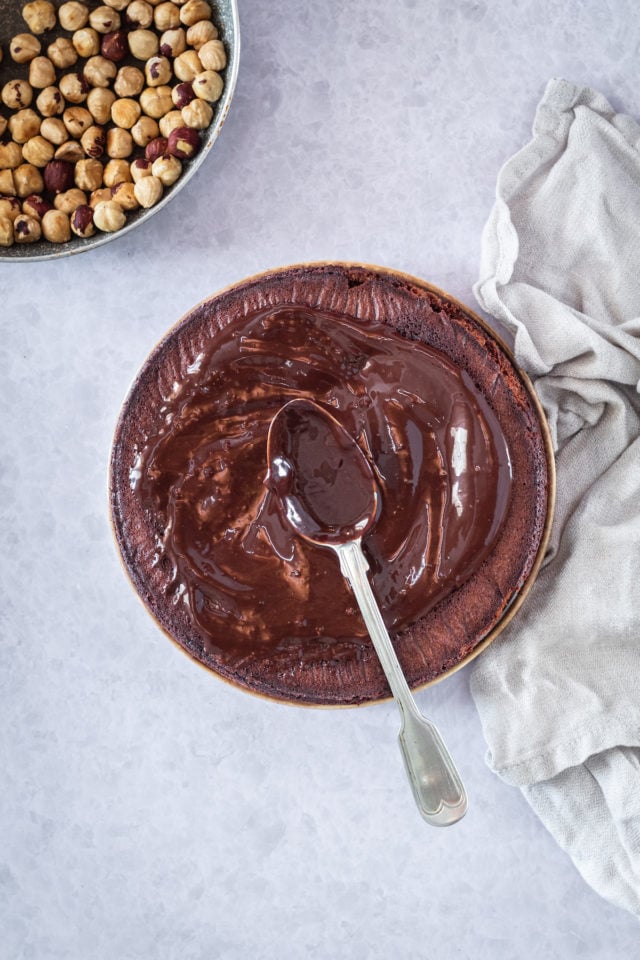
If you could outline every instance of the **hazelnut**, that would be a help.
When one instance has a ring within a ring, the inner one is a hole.
[[[87,82],[93,87],[100,87],[105,88],[109,87],[111,81],[115,78],[117,71],[115,64],[110,60],[98,55],[88,59],[84,67],[83,75]]]
[[[101,187],[103,178],[103,167],[101,162],[97,159],[85,159],[78,162],[75,167],[75,185],[80,189],[86,191],[92,191]]]
[[[5,143],[0,143],[0,169],[15,169],[22,163],[22,146],[12,141]]]
[[[113,9],[121,12],[127,7],[129,0],[105,0],[105,4]]]
[[[209,20],[201,20],[189,27],[187,31],[186,38],[187,44],[192,47],[197,51],[206,43],[211,40],[218,38],[218,32],[213,23]]]
[[[128,25],[134,28],[149,28],[153,22],[153,9],[151,5],[144,0],[132,0],[126,8],[125,19]]]
[[[45,167],[53,158],[55,150],[53,145],[43,137],[38,135],[27,141],[23,146],[23,156],[24,160],[36,167]]]
[[[197,76],[193,82],[193,89],[197,97],[209,102],[213,102],[218,101],[222,93],[224,84],[221,76],[213,70],[206,70]]]
[[[153,31],[142,29],[137,29],[128,34],[128,41],[129,49],[133,57],[144,61],[157,54],[159,45],[157,35]]]
[[[89,200],[90,207],[94,210],[99,203],[110,201],[112,198],[110,188],[99,188],[91,192]]]
[[[101,52],[103,57],[113,62],[120,62],[127,56],[128,48],[126,33],[120,29],[103,36],[101,44]]]
[[[191,26],[201,21],[211,20],[212,16],[212,10],[207,0],[189,0],[181,7],[179,12],[180,22],[186,26]]]
[[[50,242],[57,243],[62,243],[66,242],[70,239],[71,235],[69,218],[67,214],[59,210],[52,209],[46,212],[42,218],[41,225],[43,237]]]
[[[33,0],[33,2],[28,3],[23,7],[22,12],[23,17],[32,33],[38,35],[54,28],[56,24],[56,15],[54,5],[46,0]]]
[[[0,216],[4,216],[11,220],[12,223],[21,212],[21,205],[19,200],[14,196],[13,196],[0,199]]]
[[[174,58],[183,53],[186,49],[186,39],[184,30],[181,27],[165,31],[160,38],[160,53],[166,57]]]
[[[48,86],[39,93],[36,102],[36,107],[44,117],[51,117],[59,115],[63,113],[65,108],[65,101],[58,87],[54,86]]]
[[[56,146],[59,146],[64,143],[69,139],[69,134],[62,120],[55,118],[47,117],[42,123],[40,129],[40,135]]]
[[[92,125],[83,132],[80,141],[82,146],[86,154],[89,158],[98,159],[103,155],[106,144],[106,139],[104,131],[102,127],[96,125]]]
[[[176,157],[179,159],[190,159],[197,153],[200,146],[200,139],[197,130],[186,126],[183,126],[172,131],[168,139],[168,154]]]
[[[161,180],[157,177],[153,175],[142,178],[136,182],[134,188],[135,197],[142,208],[149,208],[153,206],[161,199],[163,192],[163,186]]]
[[[12,138],[16,143],[23,144],[39,133],[41,124],[41,119],[33,110],[29,109],[20,110],[15,113],[9,118],[8,127]]]
[[[16,62],[21,64],[29,62],[40,54],[41,48],[40,41],[34,36],[27,33],[15,35],[10,42],[9,49],[11,58]]]
[[[87,24],[89,17],[89,9],[82,3],[76,1],[78,0],[69,0],[69,2],[64,3],[59,7],[58,14],[60,25],[66,30],[73,32],[83,27]]]
[[[78,140],[86,130],[93,125],[94,119],[90,112],[82,107],[75,106],[65,109],[63,116],[63,121],[70,135]]]
[[[60,145],[57,149],[54,155],[54,160],[60,160],[74,164],[85,157],[84,152],[80,143],[75,140],[70,140]]]
[[[95,231],[93,220],[93,209],[89,206],[84,204],[77,207],[72,213],[70,219],[70,226],[73,233],[78,236],[84,238],[92,236]]]
[[[158,119],[171,110],[173,105],[171,98],[171,88],[168,86],[159,86],[157,87],[148,87],[143,90],[140,96],[140,106],[145,114],[154,118]]]
[[[120,183],[127,182],[131,182],[132,179],[129,162],[125,159],[111,159],[104,168],[103,177],[103,182],[105,187],[112,188]]]
[[[32,194],[25,198],[22,203],[22,212],[39,220],[41,220],[45,213],[53,208],[51,203],[39,194]]]
[[[40,223],[33,217],[24,214],[20,214],[13,223],[13,227],[14,239],[16,243],[32,243],[38,241],[41,237],[41,230]]]
[[[225,68],[227,61],[225,48],[221,40],[217,39],[209,41],[202,46],[198,52],[198,54],[205,70],[219,71]]]
[[[41,193],[44,188],[44,184],[42,175],[40,171],[36,166],[29,163],[24,163],[16,168],[13,172],[16,191],[17,196],[23,198],[34,193]]]
[[[76,73],[70,73],[62,76],[59,81],[59,89],[65,99],[71,103],[76,104],[83,103],[87,98],[90,87],[82,74]]]
[[[130,166],[130,170],[133,182],[137,183],[139,180],[152,175],[152,162],[143,158],[138,158],[132,162]]]
[[[140,117],[141,111],[140,105],[136,100],[129,98],[122,98],[114,101],[111,110],[111,117],[115,125],[120,128],[131,129]]]
[[[87,203],[87,195],[81,190],[75,187],[57,195],[54,199],[54,208],[70,215],[80,206]]]
[[[112,199],[119,204],[123,210],[128,211],[134,210],[139,207],[139,203],[135,195],[135,185],[130,182],[122,182],[115,185],[112,189]]]
[[[198,130],[206,129],[211,124],[213,116],[213,110],[209,103],[201,99],[195,99],[194,101],[183,108],[181,114],[184,124],[189,127]]]
[[[160,56],[151,57],[146,63],[145,68],[145,75],[147,83],[149,87],[156,87],[167,84],[170,80],[172,75],[171,66],[169,61],[166,57]]]
[[[97,228],[104,232],[114,232],[122,228],[127,220],[123,210],[114,200],[109,200],[98,203],[94,210],[94,223]]]
[[[180,27],[180,12],[175,4],[171,2],[163,2],[154,7],[153,15],[155,27],[160,31],[164,31]]]
[[[57,69],[66,69],[72,66],[77,62],[78,54],[75,48],[70,40],[66,38],[59,38],[47,47],[47,55]]]
[[[100,124],[106,124],[111,118],[111,107],[116,98],[113,92],[104,88],[93,88],[87,97],[86,106],[95,121]]]
[[[7,120],[4,116],[0,114],[0,138],[4,134],[6,130],[8,125],[8,121]]]
[[[72,43],[78,55],[82,57],[90,57],[98,54],[100,50],[100,38],[98,32],[91,28],[86,27],[75,32],[72,37]]]
[[[120,68],[116,77],[114,85],[114,90],[118,97],[130,97],[138,95],[143,89],[145,84],[144,75],[137,67],[125,66]]]
[[[189,81],[185,81],[173,87],[172,92],[172,103],[180,110],[194,99],[196,95],[193,90],[193,84]]]
[[[157,177],[165,187],[171,185],[177,181],[182,172],[182,164],[180,160],[173,156],[160,156],[152,163],[152,176]]]
[[[185,125],[182,115],[181,110],[173,110],[163,116],[159,121],[160,134],[164,137],[168,138],[172,130]],[[203,103],[205,101],[197,101]]]
[[[159,129],[158,124],[152,117],[142,116],[134,125],[131,129],[131,134],[135,144],[141,147],[145,147],[150,141],[159,136]]]
[[[133,151],[133,140],[129,131],[125,129],[116,127],[108,130],[106,142],[106,149],[109,157],[118,159],[128,157]]]
[[[174,75],[181,81],[193,81],[197,75],[201,73],[203,69],[199,56],[195,50],[187,50],[175,59],[173,65]]]
[[[18,110],[30,106],[33,94],[31,86],[27,81],[19,79],[15,79],[6,83],[3,87],[0,95],[4,105],[11,109]]]
[[[2,169],[0,172],[0,197],[6,196],[12,199],[15,198],[16,188],[12,169]],[[0,198],[0,210],[5,200]],[[18,213],[19,211],[19,202],[18,204]]]
[[[89,20],[90,26],[99,33],[104,34],[119,30],[121,23],[120,14],[112,8],[107,6],[99,6],[89,14]]]
[[[12,220],[0,214],[0,247],[9,247],[13,245],[14,241],[14,225]]]
[[[145,149],[145,158],[153,163],[158,158],[166,155],[168,146],[168,140],[163,137],[157,137],[148,143]]]
[[[55,194],[61,193],[69,189],[74,184],[74,167],[72,163],[64,160],[55,159],[48,163],[44,170],[44,182],[48,191]],[[35,190],[29,192],[39,192],[41,191]]]
[[[54,65],[48,57],[38,56],[31,61],[29,67],[29,82],[33,88],[42,89],[55,83],[56,75]]]

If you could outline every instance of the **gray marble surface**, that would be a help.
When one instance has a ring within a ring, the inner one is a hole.
[[[236,98],[221,137],[208,161],[174,202],[130,236],[69,261],[3,265],[0,271],[0,520],[2,528],[0,630],[0,959],[10,960],[185,960],[423,958],[624,960],[638,956],[638,921],[604,902],[587,887],[520,796],[485,768],[483,738],[464,671],[417,698],[443,729],[468,784],[472,804],[466,820],[448,831],[427,828],[415,812],[395,742],[397,717],[391,704],[340,711],[303,710],[254,699],[196,668],[161,635],[133,594],[118,563],[107,519],[106,474],[111,432],[128,384],[156,340],[189,306],[226,284],[263,268],[309,259],[348,258],[394,266],[425,277],[471,303],[481,231],[488,214],[499,167],[528,137],[534,109],[549,76],[559,75],[598,87],[621,109],[640,115],[640,23],[635,2],[500,0],[307,2],[242,0],[243,55]]]

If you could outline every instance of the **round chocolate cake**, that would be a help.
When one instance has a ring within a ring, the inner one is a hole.
[[[410,685],[426,684],[457,667],[485,646],[520,602],[541,558],[548,531],[553,493],[553,462],[537,401],[503,345],[469,310],[421,281],[379,268],[341,263],[290,267],[247,280],[200,304],[169,333],[147,360],[126,401],[117,427],[112,456],[111,499],[115,532],[127,570],[140,596],[166,632],[191,656],[226,679],[258,693],[290,701],[323,704],[359,703],[388,696],[390,691],[334,552],[296,536],[268,479],[267,436],[274,415],[290,400],[303,397],[323,405],[356,441],[370,463],[380,494],[379,516],[363,541],[373,588]]]

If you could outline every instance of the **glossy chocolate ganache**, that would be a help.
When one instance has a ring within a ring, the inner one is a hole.
[[[422,344],[408,341],[376,322],[363,323],[335,314],[290,305],[260,310],[227,327],[189,368],[189,373],[166,400],[157,434],[150,435],[133,468],[130,483],[147,511],[162,522],[157,554],[170,560],[175,601],[186,604],[208,651],[235,661],[248,651],[286,648],[290,656],[303,661],[319,639],[339,654],[341,642],[370,644],[364,625],[332,551],[299,538],[283,516],[267,480],[267,435],[271,421],[286,401],[308,397],[326,406],[361,447],[375,472],[381,496],[379,518],[363,543],[371,566],[371,581],[388,628],[394,632],[414,622],[477,569],[495,543],[509,502],[511,483],[509,451],[497,418],[469,377],[442,354]],[[355,475],[350,496],[360,496]]]

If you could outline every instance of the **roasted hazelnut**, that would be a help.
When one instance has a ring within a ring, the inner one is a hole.
[[[188,50],[175,58],[173,65],[174,75],[181,81],[193,81],[203,70],[202,64],[196,51],[194,50]]]
[[[57,148],[53,158],[56,160],[61,160],[73,164],[84,158],[84,152],[80,143],[75,140],[69,140]]]
[[[175,4],[171,2],[162,2],[154,8],[153,14],[155,27],[160,31],[164,31],[180,27],[180,12]]]
[[[111,188],[120,183],[133,181],[132,179],[129,162],[125,159],[112,159],[106,165],[103,172],[103,182],[105,187]]]
[[[205,70],[219,71],[225,68],[227,61],[225,48],[221,40],[215,39],[207,42],[199,49],[198,54]]]
[[[78,54],[75,48],[70,40],[66,38],[59,38],[47,47],[47,55],[57,69],[66,69],[72,66],[77,62]]]
[[[105,124],[111,119],[111,107],[116,98],[113,92],[104,88],[93,88],[87,97],[86,106],[95,121],[100,124]]]
[[[145,149],[145,158],[152,163],[158,158],[166,155],[168,146],[168,140],[163,137],[157,137],[148,143]]]
[[[187,44],[192,47],[197,51],[206,43],[211,40],[219,38],[217,29],[210,20],[201,20],[189,27],[187,31],[186,38]]]
[[[111,109],[111,118],[116,126],[125,129],[131,129],[140,117],[141,111],[140,104],[135,100],[131,98],[115,99]]]
[[[130,166],[130,170],[133,182],[137,183],[139,180],[152,175],[152,163],[144,158],[138,158],[132,162]]]
[[[114,90],[118,97],[130,97],[138,95],[144,87],[145,83],[143,72],[135,67],[125,66],[120,68],[117,74],[114,85]]]
[[[152,175],[143,178],[136,182],[134,188],[135,197],[142,208],[149,208],[155,205],[161,198],[163,194],[163,187],[162,183],[158,177]]]
[[[72,187],[74,182],[74,167],[73,163],[57,159],[48,163],[44,170],[44,182],[48,191],[55,194],[61,193]],[[41,191],[35,190],[29,192],[39,192]]]
[[[92,115],[89,111],[82,107],[75,106],[65,109],[63,116],[63,121],[70,135],[78,140],[86,130],[93,125],[94,119]]]
[[[106,144],[106,137],[102,126],[92,125],[82,133],[80,142],[86,154],[89,158],[98,159],[103,155]]]
[[[152,163],[152,176],[157,177],[165,187],[171,185],[177,181],[182,172],[182,164],[180,160],[173,156],[160,156]]]
[[[145,75],[147,83],[149,87],[156,87],[167,84],[170,80],[172,75],[171,66],[169,61],[166,57],[160,56],[151,57],[146,63],[145,68]]]
[[[96,206],[100,203],[112,200],[110,188],[101,187],[95,190],[90,194],[89,201],[90,207],[95,210]]]
[[[15,183],[12,169],[0,169],[0,197],[8,197],[13,199],[15,196]],[[4,200],[5,199],[0,199],[0,209]]]
[[[193,90],[193,86],[191,82],[188,81],[175,85],[172,90],[172,103],[180,110],[194,99],[196,95]]]
[[[42,123],[40,129],[40,134],[48,140],[55,146],[59,146],[64,143],[69,139],[69,134],[62,120],[55,118],[47,117]]]
[[[82,3],[76,1],[78,0],[70,0],[59,7],[58,14],[60,25],[66,30],[73,32],[83,27],[87,24],[89,17],[89,9]]]
[[[114,232],[122,228],[126,221],[126,217],[121,207],[112,199],[107,201],[99,202],[94,209],[94,223],[97,228],[104,232]]]
[[[15,112],[9,119],[8,126],[12,139],[17,143],[23,144],[39,133],[41,124],[41,118],[32,109],[29,108]]]
[[[14,222],[7,217],[0,215],[0,247],[9,247],[13,245],[14,241]]]
[[[22,146],[14,141],[10,141],[6,143],[0,143],[0,169],[16,169],[22,162]]]
[[[26,197],[22,203],[22,212],[41,220],[45,213],[53,208],[51,203],[41,195],[37,194],[33,194]]]
[[[31,61],[29,67],[29,82],[33,88],[42,89],[55,83],[56,75],[55,68],[49,57],[39,56]]]
[[[129,49],[133,57],[144,61],[157,54],[159,46],[158,38],[155,32],[143,29],[139,29],[130,32],[127,37],[128,41]]]
[[[74,187],[66,191],[57,195],[54,199],[54,208],[70,215],[80,206],[87,203],[87,196],[83,191]]]
[[[186,26],[191,26],[198,22],[203,21],[211,20],[212,16],[212,10],[207,0],[189,0],[181,7],[179,12],[180,22]]]
[[[151,5],[144,0],[132,0],[126,8],[125,15],[125,20],[130,27],[137,28],[147,28],[151,26],[153,22],[153,9]]]
[[[0,137],[2,137],[6,130],[8,125],[8,120],[0,113]]]
[[[125,129],[117,127],[107,130],[106,150],[109,157],[114,158],[125,158],[131,155],[134,146],[132,137],[129,131]]]
[[[129,0],[105,0],[105,4],[110,7],[120,12],[124,10],[127,7]]]
[[[21,203],[15,196],[0,198],[0,215],[9,218],[13,224],[13,222],[21,212]]]
[[[27,141],[23,146],[23,159],[28,163],[40,168],[44,167],[53,159],[55,150],[53,144],[43,137],[39,135]]]
[[[100,37],[97,31],[89,27],[85,27],[75,32],[72,37],[72,43],[79,56],[84,57],[88,57],[96,55],[100,52]]]
[[[31,194],[43,192],[44,184],[42,175],[40,171],[35,165],[28,163],[24,163],[16,168],[13,172],[17,197],[23,198]]]
[[[103,36],[101,44],[101,52],[103,57],[113,62],[120,62],[127,56],[128,48],[126,33],[120,29]]]
[[[200,138],[196,129],[185,126],[172,131],[168,139],[168,154],[176,157],[181,160],[186,159],[190,159],[198,152],[200,145]]]
[[[171,88],[168,86],[159,86],[157,87],[148,87],[143,90],[140,96],[140,106],[145,114],[154,118],[158,119],[171,110],[173,105],[171,98]]]
[[[77,207],[72,213],[70,219],[70,226],[73,233],[78,236],[84,238],[92,236],[95,232],[95,228],[93,222],[93,210],[89,205],[84,204]]]
[[[196,96],[208,102],[213,102],[218,101],[222,93],[224,84],[221,76],[213,70],[206,70],[197,76],[193,82],[193,89]]]
[[[14,239],[16,243],[22,243],[26,244],[38,241],[41,237],[41,229],[39,221],[33,217],[24,214],[20,214],[13,223],[13,227]]]
[[[198,130],[206,129],[211,124],[213,116],[213,110],[209,103],[204,100],[196,98],[193,102],[184,107],[181,112],[184,124],[189,127]]]
[[[90,158],[79,161],[75,167],[75,186],[84,191],[92,191],[101,187],[103,179],[103,164],[97,159]]]
[[[16,110],[22,109],[31,105],[33,93],[31,86],[27,81],[19,79],[15,79],[6,83],[3,87],[1,93],[1,98],[4,105],[11,109]]]
[[[62,115],[65,108],[65,101],[58,87],[54,86],[48,86],[39,93],[36,102],[36,106],[44,118]]]
[[[69,218],[67,214],[59,210],[52,209],[46,212],[42,218],[41,225],[43,237],[50,242],[57,243],[62,243],[66,242],[70,239],[71,235]]]
[[[131,134],[135,144],[141,147],[145,147],[150,141],[159,136],[159,129],[158,124],[152,117],[142,116],[134,125],[131,129]]]
[[[56,15],[54,5],[46,0],[33,0],[33,2],[28,3],[23,7],[22,12],[23,17],[32,33],[38,35],[54,28],[56,24]]]
[[[83,70],[83,75],[87,82],[93,87],[107,88],[116,75],[117,69],[114,63],[102,56],[95,56],[88,59]]]
[[[41,48],[41,44],[37,37],[27,33],[15,35],[10,42],[9,49],[11,58],[16,62],[21,64],[29,62],[40,54]]]
[[[120,29],[121,24],[121,20],[119,12],[108,6],[99,6],[89,14],[89,21],[91,28],[102,34],[106,34]]]
[[[113,200],[121,206],[123,210],[128,211],[134,210],[139,207],[139,203],[135,194],[135,185],[131,182],[121,182],[114,186],[111,191]]]
[[[65,100],[73,104],[83,103],[87,98],[90,89],[89,85],[81,73],[70,73],[62,76],[59,81],[59,88]]]
[[[186,39],[184,30],[180,27],[165,31],[160,38],[160,45],[159,49],[161,54],[166,57],[174,58],[183,53],[186,49]]]
[[[163,116],[159,121],[160,134],[164,137],[168,138],[172,130],[185,125],[185,123],[180,110],[173,110]],[[197,101],[203,103],[205,101]]]

